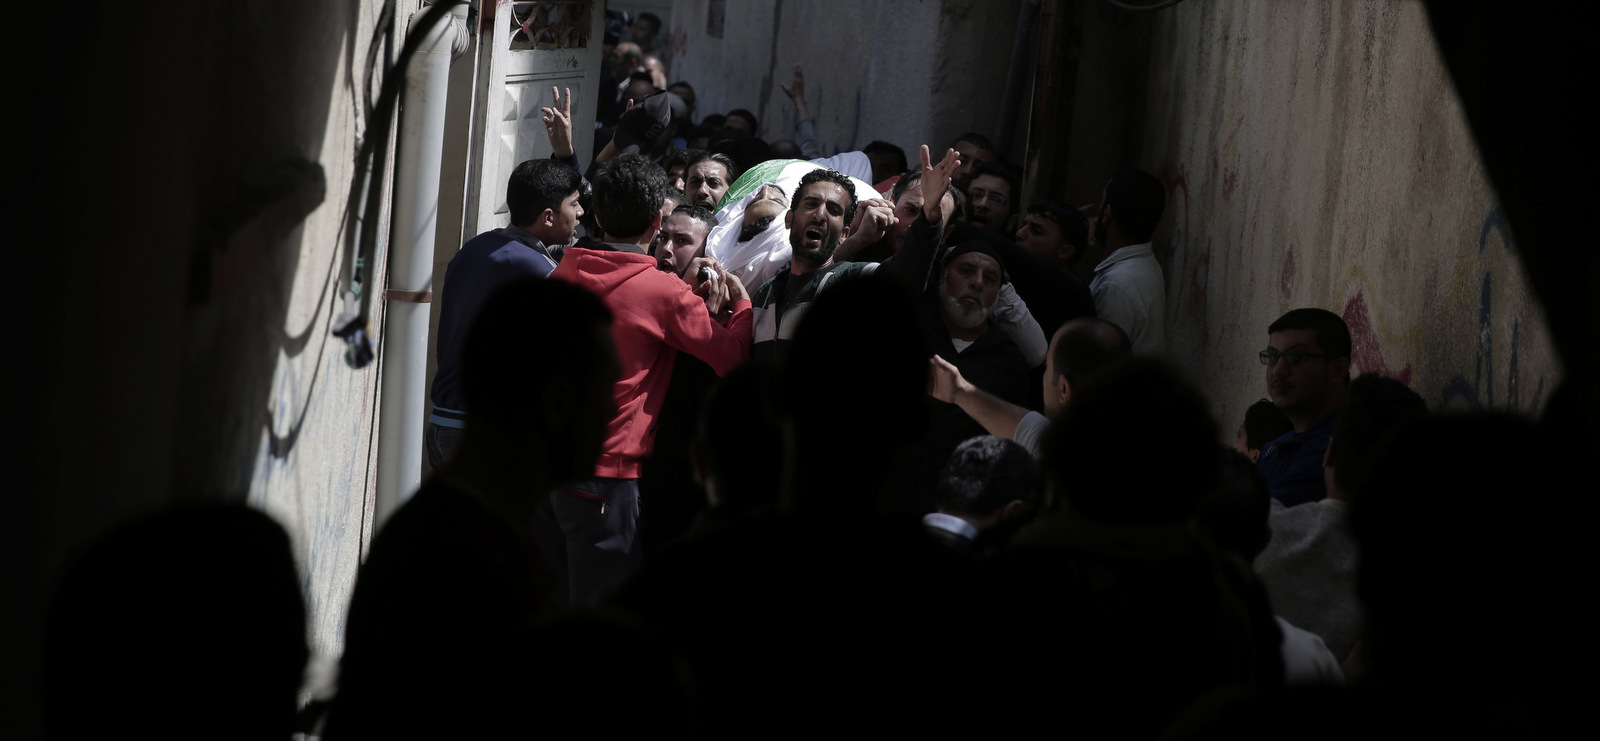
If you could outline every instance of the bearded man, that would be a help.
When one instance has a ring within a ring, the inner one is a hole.
[[[754,295],[755,319],[752,358],[777,362],[808,306],[833,281],[882,269],[914,291],[922,290],[944,224],[938,204],[960,160],[953,149],[936,165],[931,163],[927,146],[921,148],[922,179],[919,186],[932,197],[924,198],[924,206],[911,224],[902,251],[880,263],[836,262],[832,258],[842,239],[850,234],[858,199],[849,177],[825,167],[808,172],[797,185],[783,222],[789,231],[791,259],[775,276],[763,283]]]
[[[934,353],[955,366],[962,377],[993,395],[1021,408],[1029,403],[1029,365],[1022,351],[1008,336],[994,315],[997,298],[1008,279],[1001,256],[983,239],[956,244],[947,254],[936,282],[936,289],[923,293],[924,333]],[[937,471],[964,440],[987,433],[984,428],[957,405],[936,400],[926,448],[924,472]]]

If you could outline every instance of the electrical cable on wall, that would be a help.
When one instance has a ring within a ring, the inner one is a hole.
[[[352,185],[352,197],[363,201],[353,225],[359,232],[356,256],[345,299],[345,309],[339,317],[333,334],[346,342],[345,362],[352,368],[363,368],[375,358],[371,338],[371,301],[375,291],[372,278],[376,268],[376,229],[372,227],[383,204],[382,182],[387,161],[388,144],[393,135],[395,107],[406,76],[395,72],[404,70],[422,42],[432,30],[459,2],[440,2],[428,7],[409,30],[406,41],[393,61],[384,69],[382,88],[368,118],[369,135],[363,140],[357,162],[357,175]],[[392,25],[394,16],[390,2],[383,13]],[[375,59],[375,52],[369,47],[369,60]]]

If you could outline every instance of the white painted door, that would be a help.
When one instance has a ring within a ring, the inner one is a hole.
[[[489,47],[480,51],[475,95],[465,217],[462,233],[468,236],[509,224],[509,214],[505,199],[506,180],[518,162],[550,156],[551,150],[539,108],[552,105],[551,86],[572,90],[573,143],[581,164],[586,166],[591,156],[604,26],[604,0],[482,0],[479,41]]]

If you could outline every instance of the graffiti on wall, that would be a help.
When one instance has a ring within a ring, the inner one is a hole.
[[[1474,229],[1478,249],[1464,251],[1451,275],[1420,276],[1408,286],[1422,286],[1427,278],[1463,285],[1453,305],[1430,306],[1431,319],[1443,321],[1458,343],[1423,337],[1422,318],[1401,309],[1405,301],[1381,301],[1362,265],[1339,265],[1327,287],[1304,285],[1307,247],[1300,241],[1296,222],[1263,231],[1263,195],[1245,198],[1238,166],[1223,165],[1216,193],[1196,193],[1185,163],[1169,161],[1155,172],[1168,189],[1168,232],[1155,243],[1155,252],[1166,268],[1170,335],[1185,333],[1190,349],[1208,357],[1219,350],[1216,344],[1234,341],[1217,323],[1237,322],[1246,307],[1270,303],[1272,314],[1296,305],[1325,305],[1344,319],[1352,334],[1352,365],[1358,370],[1392,377],[1420,390],[1435,409],[1502,409],[1537,415],[1546,395],[1547,373],[1543,368],[1530,377],[1524,359],[1524,302],[1496,300],[1496,282],[1516,277],[1496,276],[1496,267],[1508,264],[1491,253],[1502,249],[1515,266],[1515,245],[1500,209],[1491,206]],[[1433,352],[1426,338],[1440,347],[1471,347],[1470,362],[1458,360],[1464,352]],[[1214,197],[1213,212],[1192,212],[1208,196]],[[1260,260],[1275,249],[1276,260]]]

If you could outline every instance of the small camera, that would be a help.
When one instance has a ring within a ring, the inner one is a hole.
[[[697,278],[698,282],[706,282],[712,280],[714,274],[710,266],[701,265],[697,273]]]

